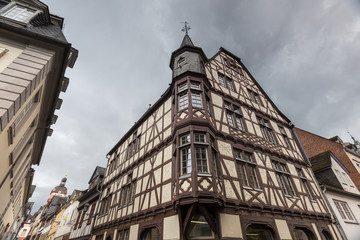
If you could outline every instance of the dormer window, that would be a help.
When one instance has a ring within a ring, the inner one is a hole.
[[[14,20],[26,23],[33,15],[34,17],[35,11],[33,10],[16,4],[9,9],[3,13],[2,12],[1,16]]]

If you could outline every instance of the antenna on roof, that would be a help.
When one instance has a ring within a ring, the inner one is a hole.
[[[184,24],[184,27],[182,29],[183,33],[184,31],[187,36],[188,34],[188,32],[191,28],[188,22],[187,21],[183,22],[180,22]]]
[[[354,144],[357,148],[357,145],[359,145],[359,141],[354,138],[350,133],[349,131],[346,132],[350,135],[354,142]]]

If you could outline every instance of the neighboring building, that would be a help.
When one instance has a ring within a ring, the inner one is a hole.
[[[360,193],[349,176],[349,172],[331,151],[327,151],[311,158],[312,168],[318,181],[321,185],[326,197],[334,212],[340,225],[348,240],[358,240],[360,231]]]
[[[23,240],[27,238],[28,235],[29,237],[31,230],[32,219],[33,218],[29,217],[24,221],[23,225],[20,230],[17,237],[17,240]]]
[[[328,151],[331,151],[335,156],[347,170],[349,175],[351,179],[354,183],[356,187],[360,190],[360,147],[355,140],[355,144],[345,143],[337,136],[328,139],[295,127],[296,136],[297,135],[301,143],[308,158],[311,158],[318,155]]]
[[[99,197],[101,190],[102,185],[105,172],[105,168],[97,166],[94,171],[89,181],[89,188],[83,194],[79,199],[79,205],[74,217],[76,217],[76,220],[71,231],[70,239],[79,240],[87,240],[91,238],[91,234],[94,223],[94,220],[98,211]]]
[[[60,108],[62,101],[59,97],[61,91],[65,91],[69,80],[64,74],[67,67],[73,67],[78,53],[65,38],[62,32],[64,18],[50,14],[47,5],[37,0],[0,0],[0,154],[0,237],[14,238],[28,211],[27,203],[34,189],[32,183],[34,171],[30,166],[34,164],[39,165],[41,157],[47,138],[52,132],[50,126],[56,122],[55,110]],[[21,221],[15,221],[20,215]]]
[[[148,110],[108,153],[109,158],[104,181],[99,214],[95,221],[94,232],[96,240],[162,239],[341,239],[319,187],[306,159],[301,153],[291,122],[279,110],[249,72],[237,56],[222,48],[209,60],[200,47],[195,47],[186,33],[180,48],[172,53],[170,64],[173,74],[171,85],[157,102]]]
[[[41,212],[41,216],[37,225],[36,240],[51,240],[57,229],[60,220],[61,214],[59,217],[58,213],[62,211],[62,207],[66,204],[68,200],[67,193],[67,188],[64,186],[68,178],[64,177],[59,185],[52,189],[50,196],[51,201],[48,200],[46,206],[45,204]]]
[[[70,197],[68,198],[68,202],[62,207],[63,211],[59,221],[59,224],[56,232],[53,237],[53,240],[67,240],[69,239],[72,228],[75,222],[77,209],[79,203],[78,199],[82,196],[82,192],[78,190],[74,190]]]

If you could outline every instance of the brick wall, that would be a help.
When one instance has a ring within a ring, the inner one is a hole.
[[[360,190],[360,175],[354,165],[351,161],[346,154],[344,149],[341,144],[322,137],[316,135],[294,127],[295,132],[301,143],[303,147],[308,158],[310,158],[319,154],[330,150],[336,157],[346,168],[350,173],[350,177],[358,189]]]

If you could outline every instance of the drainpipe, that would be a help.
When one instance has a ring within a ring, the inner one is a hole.
[[[342,238],[344,239],[342,240],[348,240],[343,229],[339,223],[339,222],[330,204],[328,199],[325,194],[326,189],[325,186],[321,187],[318,182],[313,171],[311,169],[311,174],[316,183],[316,184],[321,191],[320,191],[327,204],[330,211],[335,221],[335,223],[339,230]],[[312,167],[311,163],[306,154],[293,128],[294,128],[294,124],[292,124],[291,122],[289,123],[291,127],[290,129],[298,146],[300,150],[300,151],[308,164],[309,164],[310,168]]]
[[[348,240],[342,227],[339,222],[337,217],[334,212],[326,195],[325,194],[326,188],[323,184],[321,189],[321,187],[320,188],[322,191],[323,195],[325,200],[328,205],[332,215],[333,215],[334,219],[335,219],[335,223],[339,230],[342,238],[345,240]]]

